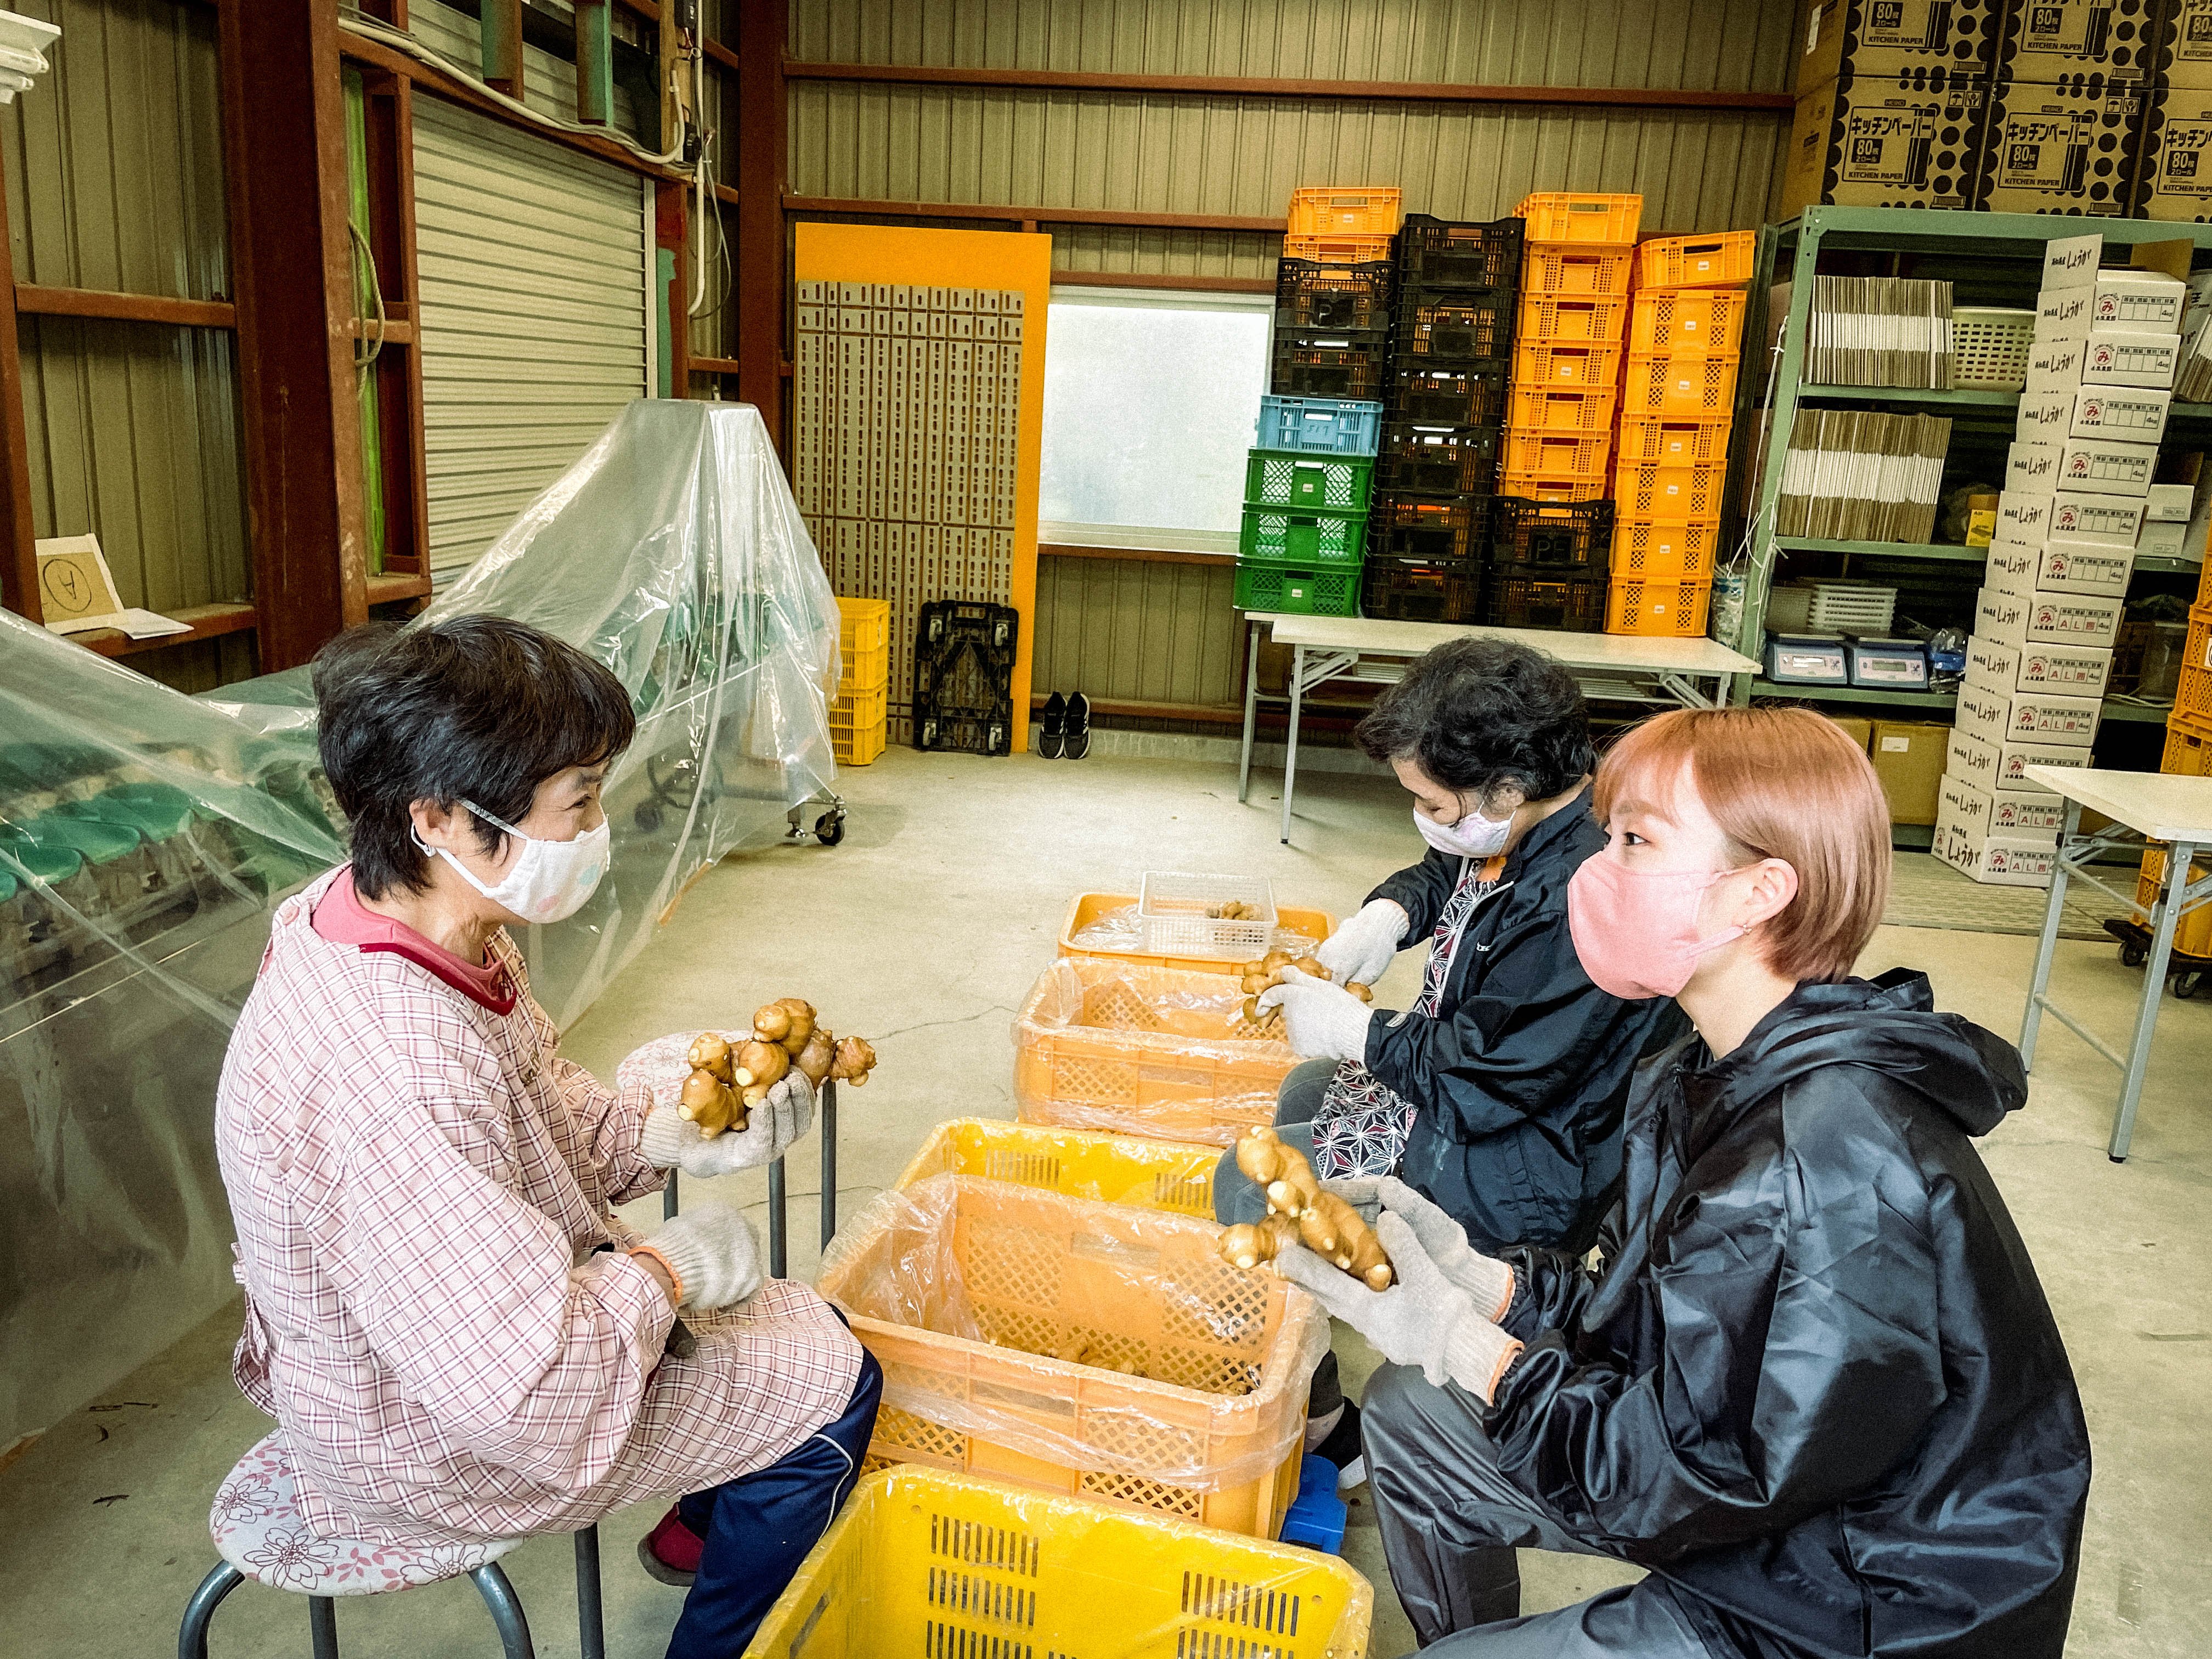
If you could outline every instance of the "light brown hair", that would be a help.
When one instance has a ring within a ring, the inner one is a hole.
[[[1625,793],[1659,804],[1685,781],[1728,837],[1738,867],[1764,858],[1781,859],[1795,870],[1799,885],[1794,899],[1753,934],[1775,972],[1800,981],[1845,979],[1884,913],[1892,869],[1888,809],[1881,786],[1865,752],[1835,723],[1802,708],[1721,708],[1673,710],[1633,727],[1604,755],[1595,775],[1592,808],[1601,822]]]

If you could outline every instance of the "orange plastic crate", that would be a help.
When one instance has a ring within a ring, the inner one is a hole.
[[[1591,477],[1559,477],[1508,471],[1502,474],[1498,487],[1499,495],[1550,503],[1571,503],[1608,499],[1609,487],[1602,474]]]
[[[1504,470],[1509,474],[1602,480],[1607,469],[1610,443],[1604,433],[1580,434],[1566,433],[1522,432],[1509,428],[1505,436]]]
[[[2185,955],[2202,957],[2212,955],[2212,906],[2205,906],[2180,916],[2172,942],[2174,950]],[[2136,919],[2148,927],[2150,910],[2157,901],[2165,871],[2166,854],[2163,844],[2147,846],[2141,864],[2136,902],[2144,914]],[[2192,857],[2188,879],[2193,882],[2212,873],[2206,863]]]
[[[1632,252],[1577,248],[1571,246],[1524,246],[1522,285],[1522,294],[1620,297],[1630,292],[1636,258]]]
[[[2212,607],[2201,603],[2190,608],[2189,624],[2177,687],[2175,706],[2177,713],[2185,713],[2212,721]],[[2212,571],[2212,561],[2207,561],[2207,571]]]
[[[1512,381],[1516,395],[1525,390],[1611,392],[1618,379],[1622,348],[1618,344],[1553,343],[1537,341],[1520,341],[1515,344]]]
[[[1297,187],[1292,191],[1286,219],[1286,234],[1296,237],[1334,236],[1389,237],[1399,230],[1402,217],[1402,191],[1390,186],[1346,187]]]
[[[1058,955],[1093,957],[1134,966],[1154,967],[1237,975],[1243,963],[1223,957],[1146,953],[1141,947],[1144,933],[1133,926],[1129,930],[1129,948],[1079,943],[1079,937],[1115,912],[1126,912],[1133,918],[1140,896],[1083,891],[1072,901],[1058,945]],[[1276,912],[1276,948],[1287,949],[1297,940],[1285,941],[1283,935],[1298,935],[1305,941],[1308,953],[1334,932],[1336,918],[1327,911],[1278,905]]]
[[[1286,235],[1283,247],[1285,257],[1332,264],[1364,264],[1387,261],[1390,258],[1392,238],[1388,236],[1330,235]]]
[[[1620,340],[1630,306],[1626,299],[1589,296],[1525,295],[1521,301],[1516,338],[1546,342],[1616,343]]]
[[[1620,422],[1615,453],[1622,463],[1645,463],[1674,465],[1726,464],[1731,422],[1728,418],[1673,420],[1640,416],[1625,418]]]
[[[1507,411],[1507,429],[1515,432],[1604,434],[1613,426],[1618,392],[1612,386],[1601,390],[1556,392],[1540,387],[1515,389],[1510,392]]]
[[[1711,580],[1717,564],[1719,530],[1717,525],[1695,526],[1623,518],[1615,520],[1610,558],[1610,573],[1614,581],[1649,581],[1671,580]]]
[[[1631,352],[1621,385],[1621,413],[1624,420],[1640,417],[1667,419],[1724,419],[1731,416],[1739,363],[1734,357],[1680,359],[1663,354]]]
[[[1579,192],[1540,192],[1524,197],[1516,211],[1525,222],[1525,235],[1528,243],[1592,245],[1626,249],[1635,243],[1643,200],[1639,194],[1606,194]]]
[[[1756,231],[1739,230],[1715,234],[1652,239],[1641,244],[1637,250],[1638,287],[1644,289],[1697,288],[1744,283],[1753,279],[1756,261]]]
[[[2212,775],[2212,716],[2176,709],[2168,719],[2166,740],[2160,769],[2161,772],[2193,776]]]
[[[1605,633],[1648,637],[1691,638],[1703,635],[1707,623],[1711,585],[1710,578],[1699,580],[1612,582],[1607,589]]]
[[[1634,296],[1628,343],[1632,351],[1668,352],[1679,356],[1736,356],[1740,349],[1747,296],[1741,289],[1717,289],[1640,292]]]
[[[1624,462],[1615,468],[1613,495],[1622,514],[1676,524],[1718,525],[1726,479],[1725,465],[1697,465],[1675,466]]]

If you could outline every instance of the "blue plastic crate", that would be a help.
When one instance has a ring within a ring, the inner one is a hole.
[[[1257,425],[1257,449],[1371,457],[1376,453],[1382,407],[1380,402],[1263,395]]]
[[[1348,1522],[1348,1505],[1337,1494],[1338,1469],[1334,1464],[1310,1453],[1302,1459],[1300,1492],[1286,1512],[1279,1534],[1282,1542],[1304,1546],[1324,1553],[1340,1555]]]

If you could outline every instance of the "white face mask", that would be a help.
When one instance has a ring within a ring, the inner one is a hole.
[[[567,842],[533,839],[463,797],[461,802],[472,814],[516,837],[523,843],[521,853],[501,880],[489,886],[445,848],[427,848],[447,860],[481,896],[532,924],[557,921],[575,914],[591,896],[611,863],[611,826],[607,822]]]
[[[1427,844],[1449,855],[1486,860],[1504,852],[1513,829],[1512,815],[1498,820],[1489,819],[1472,810],[1453,825],[1441,825],[1417,809],[1413,813],[1418,831]]]

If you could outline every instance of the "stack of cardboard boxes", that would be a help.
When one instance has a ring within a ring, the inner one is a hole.
[[[2023,394],[1952,734],[1933,851],[1978,881],[2046,886],[2063,813],[2062,800],[2025,775],[2027,766],[2087,766],[2168,410],[2186,289],[2176,277],[2153,270],[2100,268],[2101,239],[2092,235],[2049,244],[2027,391]]]

